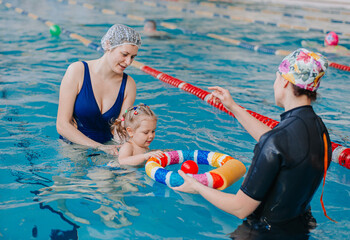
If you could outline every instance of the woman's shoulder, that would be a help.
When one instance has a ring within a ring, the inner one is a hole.
[[[127,92],[133,91],[134,93],[134,90],[136,95],[136,83],[134,79],[129,75],[128,74],[126,86],[127,90]]]
[[[69,65],[67,69],[66,73],[75,78],[78,77],[79,80],[81,78],[79,77],[84,75],[84,69],[85,69],[84,65],[82,61],[77,61],[79,62],[74,62]]]
[[[84,66],[82,62],[74,62],[69,65],[67,69],[64,77],[62,81],[63,82],[71,84],[79,84],[81,87],[82,81],[83,83],[84,71]],[[80,87],[79,88],[80,90]]]
[[[129,84],[130,81],[131,84],[135,84],[135,80],[129,75],[125,73],[127,76],[127,80]]]
[[[82,61],[77,61],[79,62],[74,62],[69,65],[67,69],[67,71],[74,72],[80,72],[84,69],[84,65]]]

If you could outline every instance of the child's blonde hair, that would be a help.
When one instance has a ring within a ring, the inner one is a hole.
[[[122,142],[123,142],[127,141],[129,136],[128,135],[126,130],[128,126],[129,127],[135,130],[136,129],[140,126],[141,122],[146,118],[150,118],[156,120],[157,120],[157,117],[153,111],[145,104],[141,104],[134,106],[127,109],[124,114],[123,114],[121,119],[116,119],[112,125],[111,128],[112,133],[114,136],[117,134]]]

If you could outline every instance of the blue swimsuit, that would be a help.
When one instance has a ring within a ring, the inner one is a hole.
[[[128,75],[123,72],[123,77],[121,85],[118,96],[115,103],[109,110],[102,114],[101,113],[97,103],[93,92],[89,70],[87,63],[83,61],[84,67],[84,80],[83,85],[76,99],[74,107],[74,111],[73,116],[76,122],[79,131],[91,139],[100,143],[104,143],[112,139],[112,134],[110,128],[111,123],[116,119],[117,119],[120,113],[124,98],[124,94]]]

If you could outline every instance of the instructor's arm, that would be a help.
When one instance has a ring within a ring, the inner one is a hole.
[[[271,130],[268,126],[261,122],[257,119],[252,116],[244,109],[237,104],[232,98],[228,90],[221,87],[216,86],[214,87],[210,87],[207,89],[214,90],[211,94],[218,99],[219,99],[224,106],[235,115],[235,117],[240,123],[255,140],[258,141],[263,134]]]
[[[194,193],[199,194],[215,206],[228,213],[234,215],[239,218],[243,219],[252,213],[259,206],[260,202],[253,199],[240,190],[235,194],[231,194],[220,191],[206,186],[200,183],[193,178],[188,176],[179,169],[179,174],[184,180],[184,184],[178,187],[175,187],[171,189],[179,191],[190,193]]]

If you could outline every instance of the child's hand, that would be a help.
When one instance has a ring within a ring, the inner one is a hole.
[[[164,152],[159,150],[155,150],[157,151],[152,151],[144,154],[145,160],[147,160],[152,157],[162,158],[161,157],[163,156]]]

